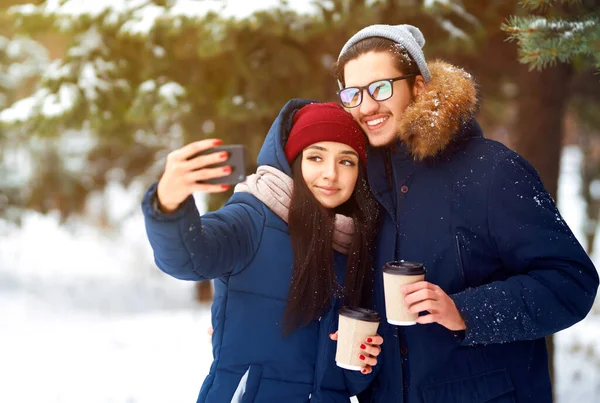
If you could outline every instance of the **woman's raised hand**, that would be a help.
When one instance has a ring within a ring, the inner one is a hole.
[[[372,367],[377,366],[377,358],[381,351],[381,347],[380,347],[383,343],[383,337],[377,335],[367,337],[364,341],[359,347],[361,351],[359,358],[365,364],[360,372],[363,374],[368,374],[372,372]],[[329,335],[331,340],[337,341],[338,337],[338,331]]]
[[[188,196],[197,191],[209,193],[216,193],[223,192],[229,189],[230,185],[209,184],[199,182],[229,175],[232,169],[229,165],[212,168],[206,167],[223,162],[229,157],[227,152],[220,152],[197,156],[197,154],[222,144],[220,139],[208,139],[190,143],[170,153],[167,157],[165,169],[157,187],[157,194],[160,210],[167,213],[174,212]]]

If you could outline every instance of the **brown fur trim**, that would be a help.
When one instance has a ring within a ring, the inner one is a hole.
[[[428,65],[433,78],[427,85],[426,91],[417,98],[406,110],[401,120],[400,135],[401,140],[405,142],[415,159],[420,160],[437,155],[449,145],[460,128],[461,123],[473,115],[477,107],[477,96],[475,83],[471,75],[459,68],[439,60]]]

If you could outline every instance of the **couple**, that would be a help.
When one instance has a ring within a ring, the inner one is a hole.
[[[545,337],[584,319],[591,307],[599,284],[596,269],[562,218],[534,169],[522,158],[499,143],[484,138],[475,119],[476,91],[472,78],[462,70],[442,62],[427,63],[421,49],[426,41],[416,27],[373,25],[358,32],[344,45],[335,67],[341,106],[289,100],[275,121],[258,156],[259,171],[238,187],[224,208],[199,217],[190,193],[225,191],[220,185],[196,184],[200,180],[228,175],[225,169],[206,168],[228,157],[216,154],[187,161],[190,156],[216,145],[218,140],[201,140],[170,153],[162,179],[148,190],[143,203],[147,231],[158,267],[175,277],[188,280],[215,279],[215,300],[212,308],[214,361],[197,402],[248,402],[346,402],[357,393],[360,402],[394,403],[439,402],[552,402]],[[375,309],[382,317],[378,332],[358,346],[364,366],[360,372],[337,368],[334,361],[338,309],[343,304]],[[425,280],[405,287],[405,304],[420,315],[416,326],[398,327],[386,323],[381,267],[390,260],[422,261],[427,269]]]

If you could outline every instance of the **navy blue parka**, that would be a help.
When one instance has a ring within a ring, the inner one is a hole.
[[[327,313],[284,338],[280,324],[287,303],[288,291],[292,276],[293,256],[287,224],[253,195],[246,193],[235,193],[222,209],[199,216],[191,196],[172,214],[162,214],[156,207],[156,184],[148,190],[142,204],[148,237],[153,249],[157,266],[165,272],[179,279],[196,281],[214,278],[215,295],[212,307],[213,343],[214,360],[199,394],[198,403],[229,403],[236,390],[244,390],[240,402],[268,403],[349,402],[349,397],[365,389],[373,376],[340,369],[335,363],[336,344],[329,339],[329,334],[337,331],[337,313],[340,303],[336,298]],[[270,165],[291,176],[291,169],[284,154],[283,146],[289,132],[294,113],[310,101],[296,99],[289,101],[271,127],[258,157],[258,165]],[[346,256],[333,251],[337,280],[343,285]]]
[[[423,262],[427,270],[425,280],[441,287],[453,300],[466,323],[466,331],[453,332],[437,324],[397,327],[386,323],[379,328],[385,341],[379,360],[379,373],[370,390],[361,396],[360,402],[393,403],[462,403],[501,402],[546,403],[552,401],[545,337],[570,326],[584,318],[592,306],[598,288],[598,274],[593,264],[564,221],[534,168],[524,159],[500,143],[484,138],[480,127],[471,115],[475,97],[465,98],[459,84],[473,85],[467,74],[445,63],[435,63],[431,65],[433,79],[428,86],[429,94],[407,109],[406,125],[397,142],[390,147],[369,149],[367,165],[369,183],[382,208],[382,222],[377,243],[375,293],[376,310],[385,318],[381,268],[386,261],[401,260]]]

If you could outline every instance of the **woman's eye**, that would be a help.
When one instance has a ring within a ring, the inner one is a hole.
[[[356,166],[356,163],[354,161],[350,160],[342,160],[341,163],[346,166]]]
[[[322,158],[319,156],[310,156],[306,158],[311,161],[318,162],[322,161]]]

